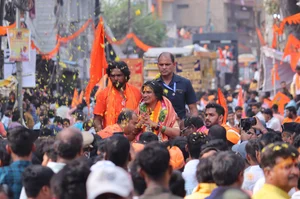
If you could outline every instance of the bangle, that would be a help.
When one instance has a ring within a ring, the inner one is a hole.
[[[160,129],[161,123],[159,121],[155,129],[157,131]]]
[[[165,126],[163,126],[161,132],[164,133],[165,132],[167,127]]]

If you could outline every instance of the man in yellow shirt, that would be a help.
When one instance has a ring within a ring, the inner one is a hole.
[[[299,175],[299,170],[297,160],[299,154],[296,148],[291,145],[287,143],[280,142],[276,142],[268,145],[262,150],[260,166],[261,166],[264,172],[265,178],[265,183],[261,190],[253,195],[252,199],[288,199],[291,197],[287,194],[293,187],[297,187]]]

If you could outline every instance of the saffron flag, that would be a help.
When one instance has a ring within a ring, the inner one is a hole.
[[[79,104],[81,104],[83,100],[84,91],[82,90],[79,96],[78,103]]]
[[[290,55],[291,65],[292,70],[295,71],[297,65],[300,58],[300,53],[298,52],[300,48],[300,42],[294,35],[290,34],[287,41],[286,46],[284,50],[284,53],[283,58],[287,57],[286,56]]]
[[[71,106],[73,108],[78,105],[78,92],[76,88],[75,87],[72,101]]]
[[[281,92],[278,92],[274,97],[272,102],[274,103],[272,104],[277,104],[278,106],[278,112],[283,115],[284,113],[284,108],[286,104],[290,101],[290,98]]]
[[[220,88],[218,88],[218,103],[223,107],[225,111],[223,120],[223,124],[225,124],[227,120],[228,109],[227,104],[226,98],[225,98],[223,93],[222,92]]]
[[[105,34],[104,29],[104,25],[102,17],[101,17],[98,25],[96,29],[95,36],[91,53],[90,77],[90,78],[89,82],[86,88],[85,97],[86,102],[89,108],[90,106],[90,95],[95,85],[99,82],[101,78],[104,74],[105,69],[107,68],[107,64],[105,54],[105,45],[104,36]]]

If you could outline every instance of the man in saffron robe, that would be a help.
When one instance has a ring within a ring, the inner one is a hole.
[[[118,62],[114,62],[108,63],[107,74],[110,79],[111,83],[103,90],[97,95],[96,104],[94,111],[94,123],[97,132],[103,129],[107,126],[115,124],[120,113],[124,108],[134,110],[138,107],[139,102],[141,99],[141,93],[139,89],[127,83],[130,78],[130,73],[129,68],[126,63],[122,61]]]
[[[296,69],[296,73],[293,78],[293,82],[292,83],[293,87],[292,90],[293,88],[294,98],[297,103],[300,99],[300,66],[297,66]]]

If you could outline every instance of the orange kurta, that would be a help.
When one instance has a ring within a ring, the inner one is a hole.
[[[285,123],[289,123],[293,122],[300,123],[300,116],[298,116],[294,121],[293,119],[286,117],[285,119],[284,117],[283,124]]]
[[[112,86],[110,86],[101,91],[97,97],[96,101],[96,105],[94,109],[94,113],[95,115],[99,115],[103,117],[103,129],[107,126],[115,124],[120,113],[124,108],[135,110],[138,106],[139,102],[141,99],[141,93],[139,89],[127,83],[126,88],[124,93],[125,99],[125,103],[122,96],[118,90],[117,90]]]
[[[112,136],[114,134],[112,133],[121,132],[124,130],[117,124],[112,125],[106,127],[106,128],[96,133],[103,139],[108,138]]]

